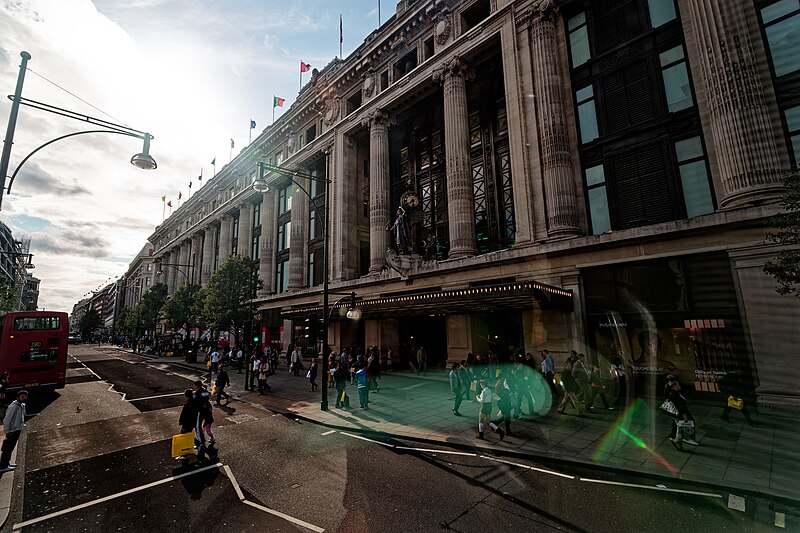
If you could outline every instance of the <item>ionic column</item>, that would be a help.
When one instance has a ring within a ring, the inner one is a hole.
[[[263,287],[259,293],[259,297],[266,297],[274,292],[275,268],[275,259],[274,255],[275,243],[276,221],[276,195],[275,191],[271,189],[263,194],[262,207],[261,244],[261,252],[259,270],[259,276],[263,283]]]
[[[764,81],[759,73],[758,64],[748,30],[744,2],[724,0],[687,0],[694,37],[708,107],[710,130],[705,132],[707,142],[713,145],[718,156],[719,176],[723,189],[719,203],[721,208],[737,207],[756,204],[774,199],[782,188],[782,170],[774,133],[765,96]]]
[[[169,296],[175,292],[175,272],[173,268],[168,266],[162,266],[162,271],[165,277],[165,282],[167,286],[167,292]],[[166,254],[164,263],[171,264],[177,262],[178,256],[176,250],[171,250]]]
[[[382,110],[377,109],[364,121],[364,125],[368,125],[370,130],[370,161],[369,165],[370,195],[370,265],[369,274],[379,274],[386,265],[386,252],[388,248],[388,233],[386,228],[389,221],[389,197],[390,193],[389,170],[388,117]]]
[[[175,290],[176,290],[185,283],[187,283],[187,277],[189,274],[188,268],[184,266],[173,266],[176,275],[175,280]],[[180,245],[179,250],[178,260],[175,264],[184,265],[188,264],[188,259],[191,245],[189,241],[186,241]]]
[[[547,223],[547,232],[549,238],[570,237],[580,234],[580,229],[576,205],[577,200],[568,133],[561,96],[561,88],[564,84],[559,75],[557,61],[557,56],[552,52],[558,48],[556,37],[556,23],[558,16],[553,0],[547,0],[538,3],[533,14],[531,28],[532,67],[536,100],[536,113],[540,135],[542,168],[546,201]]]
[[[473,71],[456,56],[434,72],[433,78],[441,83],[443,87],[446,179],[450,247],[449,258],[471,257],[477,253],[474,219],[474,201],[473,186],[470,166],[468,114],[466,88],[466,80],[474,77]]]
[[[244,257],[251,257],[252,253],[251,248],[252,244],[253,226],[252,216],[253,210],[253,204],[248,202],[242,204],[240,207],[239,221],[238,254]]]
[[[291,234],[289,264],[288,290],[298,290],[306,287],[305,278],[305,273],[307,261],[308,225],[308,206],[309,198],[302,190],[298,191],[293,187],[291,217]],[[295,180],[304,190],[308,191],[309,180],[295,176]]]
[[[221,218],[220,228],[219,253],[219,262],[220,266],[231,254],[232,248],[232,217],[226,215]]]
[[[200,267],[202,252],[202,240],[203,238],[201,233],[197,231],[192,238],[192,244],[188,262],[192,265],[189,269],[189,275],[192,284],[200,284]]]
[[[205,229],[205,233],[203,241],[202,263],[202,267],[200,280],[200,284],[204,286],[208,281],[213,273],[214,255],[215,242],[216,238],[215,233],[216,229],[215,226],[207,226]]]

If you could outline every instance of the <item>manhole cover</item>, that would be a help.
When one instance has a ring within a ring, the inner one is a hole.
[[[226,419],[234,423],[239,424],[247,422],[255,421],[259,420],[257,418],[249,414],[243,414],[239,415],[235,415],[230,417],[226,417]]]

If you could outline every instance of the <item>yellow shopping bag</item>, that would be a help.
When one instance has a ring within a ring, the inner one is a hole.
[[[187,433],[177,434],[172,436],[172,457],[180,457],[193,454],[194,452],[194,435],[191,431]]]
[[[735,397],[730,395],[727,400],[727,406],[734,409],[738,410],[742,410],[744,406],[744,402],[743,399]]]

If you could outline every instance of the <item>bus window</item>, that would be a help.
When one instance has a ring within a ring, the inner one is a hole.
[[[36,317],[16,317],[14,320],[14,330],[17,331],[52,330],[60,329],[60,317],[56,316],[38,316]]]

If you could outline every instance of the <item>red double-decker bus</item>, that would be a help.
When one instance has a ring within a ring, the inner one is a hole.
[[[9,390],[45,388],[51,389],[64,388],[65,380],[68,344],[68,313],[44,311],[25,311],[23,312],[9,312],[0,317],[0,371],[9,372]]]

